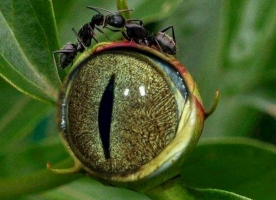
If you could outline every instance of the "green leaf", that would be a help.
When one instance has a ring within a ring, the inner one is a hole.
[[[18,1],[4,0],[0,2],[0,24],[1,30],[0,34],[1,39],[0,48],[0,75],[19,90],[35,98],[54,103],[57,98],[57,92],[60,86],[60,82],[56,67],[53,64],[52,55],[52,51],[59,48],[57,37],[57,33],[54,21],[53,7],[51,1],[36,1],[32,0],[28,1]]]
[[[127,0],[116,0],[117,10],[121,10],[130,9],[129,7],[128,9],[128,5]],[[121,13],[124,18],[129,19],[130,17],[130,11],[126,12],[123,12]]]
[[[14,197],[39,191],[54,187],[58,185],[66,183],[76,178],[76,176],[58,176],[47,170],[46,169],[46,163],[51,162],[54,164],[58,163],[68,157],[68,154],[58,138],[57,128],[52,129],[50,130],[55,132],[48,135],[56,134],[56,137],[52,139],[48,138],[44,141],[39,129],[37,133],[43,142],[38,143],[38,139],[34,140],[32,135],[35,128],[41,121],[43,119],[51,113],[53,108],[51,106],[25,96],[17,91],[0,78],[0,144],[1,142],[0,151],[0,194],[1,198]]]
[[[117,188],[108,186],[105,186],[98,182],[88,177],[83,179],[75,181],[71,183],[50,191],[44,192],[38,195],[30,196],[22,199],[27,200],[35,199],[37,200],[41,199],[48,200],[46,199],[53,200],[51,199],[60,200],[65,200],[63,199],[72,200],[77,200],[81,199],[90,200],[99,200],[114,199],[118,199],[145,200],[149,200],[149,198],[142,194],[125,189],[121,188]]]
[[[274,0],[254,1],[205,1],[195,0],[182,2],[175,11],[155,29],[158,30],[169,25],[174,25],[178,50],[177,57],[187,68],[200,88],[203,99],[204,105],[211,105],[213,98],[215,89],[220,90],[220,100],[216,112],[206,121],[203,134],[203,137],[226,136],[247,136],[251,135],[252,128],[257,124],[261,114],[253,108],[240,103],[242,95],[254,93],[256,89],[263,90],[270,89],[270,94],[275,97],[275,78],[276,70],[275,66],[276,46],[276,23],[275,25],[276,4]]]
[[[168,0],[161,0],[163,1],[158,1],[158,3],[155,1],[139,1],[136,6],[129,3],[129,8],[132,8],[133,5],[134,10],[131,14],[131,18],[134,19],[139,19],[143,20],[144,23],[150,23],[162,20],[171,15],[178,7],[183,1],[184,0],[176,0],[172,1]]]
[[[50,162],[54,164],[62,161],[69,156],[64,147],[61,143],[61,141],[57,141],[52,139],[47,141],[34,144],[29,143],[28,145],[21,145],[21,148],[14,147],[14,149],[9,149],[10,151],[0,153],[1,163],[5,163],[0,166],[0,176],[9,178],[16,178],[30,175],[31,174],[40,170],[46,169],[46,163]]]
[[[276,185],[276,150],[275,146],[253,140],[233,138],[234,139],[216,139],[202,140],[195,150],[184,164],[181,174],[185,183],[191,187],[200,188],[214,188],[229,191],[255,199],[271,200],[276,198],[276,190],[275,192]]]
[[[242,103],[243,103],[252,107],[255,108],[261,112],[265,113],[276,119],[276,109],[275,98],[271,97],[270,97],[264,93],[258,93],[256,92],[252,94],[244,95],[242,98]]]
[[[30,98],[20,93],[13,88],[9,85],[0,77],[0,106],[0,124],[0,141],[1,145],[0,148],[0,153],[4,152],[9,153],[13,149],[21,145],[32,132],[37,124],[42,119],[52,111],[52,107],[36,100]]]
[[[216,189],[196,189],[188,187],[187,188],[179,176],[178,177],[148,192],[147,193],[150,198],[157,200],[184,200],[182,199],[189,200],[248,200],[250,199],[236,194],[234,193]]]
[[[229,192],[221,190],[213,189],[196,189],[188,188],[187,191],[194,197],[191,199],[200,200],[250,200],[249,198],[242,196],[238,195],[234,193]]]
[[[119,10],[128,9],[127,0],[116,0],[117,10]]]
[[[23,148],[18,148],[12,149],[10,153],[1,153],[0,156],[2,165],[0,167],[1,174],[0,185],[0,196],[5,199],[9,198],[13,198],[25,195],[39,192],[56,187],[84,176],[80,174],[72,175],[58,175],[46,169],[46,163],[51,162],[53,163],[55,167],[62,167],[72,165],[72,160],[62,161],[69,156],[60,142],[52,140],[47,142],[41,143],[34,145],[23,146]]]
[[[210,122],[210,124],[215,122],[218,126],[220,134],[230,135],[231,134],[248,136],[252,128],[260,117],[258,112],[251,107],[243,105],[243,97],[249,93],[255,93],[256,89],[263,90],[268,87],[271,88],[271,84],[265,86],[263,83],[267,78],[266,69],[268,64],[275,63],[275,59],[271,57],[275,45],[276,23],[275,17],[276,9],[275,1],[267,0],[265,1],[244,1],[241,3],[224,3],[222,8],[223,10],[223,19],[225,19],[223,42],[220,57],[220,68],[223,74],[219,75],[224,80],[220,85],[222,93],[222,100],[218,112]],[[217,122],[219,117],[222,122]],[[209,81],[214,80],[211,76]],[[208,132],[214,132],[212,129]],[[241,16],[239,18],[234,16]],[[232,123],[234,121],[237,123]]]

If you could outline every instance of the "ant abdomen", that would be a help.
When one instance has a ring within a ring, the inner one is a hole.
[[[67,67],[68,65],[72,63],[76,56],[78,51],[78,44],[71,43],[67,43],[63,48],[63,49],[56,51],[53,52],[54,62],[55,60],[54,54],[59,53],[60,55],[60,67],[63,69]]]
[[[161,50],[165,53],[173,55],[177,54],[176,53],[176,45],[174,41],[171,37],[166,34],[162,32],[158,32],[155,37],[156,43],[157,48],[159,44]]]

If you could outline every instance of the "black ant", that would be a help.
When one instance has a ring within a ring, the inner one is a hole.
[[[92,9],[97,12],[98,12],[98,14],[94,15],[92,19],[96,16],[100,19],[102,20],[100,24],[103,28],[106,28],[114,32],[121,32],[125,38],[125,39],[133,41],[140,43],[139,40],[143,40],[143,42],[145,42],[143,38],[148,35],[146,30],[143,26],[143,24],[141,20],[125,20],[125,19],[120,13],[120,12],[127,11],[132,11],[132,9],[130,10],[122,10],[119,12],[112,12],[108,10],[101,8],[89,6],[87,6],[87,8]],[[110,13],[109,15],[105,16],[104,16],[97,10],[103,10]],[[111,29],[111,28],[107,27],[110,26],[116,28],[125,28],[126,30],[126,34],[124,31]],[[135,23],[132,22],[139,22],[139,24]]]
[[[143,23],[141,20],[127,20],[123,26],[126,29],[125,32],[120,30],[114,30],[110,29],[111,31],[116,32],[121,32],[124,38],[130,42],[134,41],[139,44],[143,44],[149,46],[156,46],[161,52],[173,55],[177,54],[176,53],[176,42],[174,30],[173,26],[170,26],[160,31],[156,34],[151,34],[144,28]],[[164,33],[171,28],[172,32],[172,38],[168,35]],[[133,23],[135,22],[140,22],[138,23]]]
[[[157,46],[160,50],[161,51],[168,54],[175,55],[176,53],[176,42],[174,30],[173,26],[170,26],[160,31],[156,34],[154,35],[150,35],[148,38],[149,42],[149,46],[153,46],[151,45]],[[172,31],[172,38],[168,35],[164,33],[168,30],[171,29]]]
[[[147,30],[144,28],[142,20],[135,20],[131,19],[129,20],[125,20],[123,16],[119,13],[114,13],[105,9],[89,6],[87,8],[95,10],[99,14],[92,16],[101,16],[100,19],[103,20],[100,24],[104,27],[102,28],[107,28],[112,31],[115,32],[121,32],[124,38],[131,42],[134,41],[137,43],[142,44],[149,46],[155,46],[161,51],[168,54],[175,55],[176,53],[176,42],[175,37],[174,30],[173,26],[170,26],[160,31],[156,34],[155,35],[151,34],[149,34]],[[103,16],[98,10],[99,9],[109,12],[111,14],[104,17]],[[107,25],[117,28],[125,28],[125,31],[117,30],[110,29]],[[168,35],[164,33],[171,28],[172,32],[172,38]],[[123,11],[127,11],[129,10],[125,10]],[[134,23],[137,22],[139,23]]]
[[[74,29],[72,29],[75,34],[76,34],[78,39],[78,43],[69,43],[64,46],[61,50],[58,50],[53,52],[53,58],[56,66],[57,66],[55,56],[56,53],[60,54],[60,60],[59,58],[60,63],[60,67],[63,69],[67,67],[70,63],[71,64],[77,55],[78,52],[81,52],[80,53],[84,51],[86,47],[90,46],[92,38],[97,42],[97,41],[94,36],[94,32],[91,32],[92,36],[88,36],[88,31],[86,32],[83,30],[89,30],[91,29],[87,29],[87,24],[85,24],[80,30],[77,34]]]
[[[74,44],[75,43],[68,43],[62,48],[64,49],[58,50],[53,52],[53,57],[56,66],[57,66],[55,57],[54,55],[57,53],[61,54],[60,55],[60,67],[63,69],[67,67],[73,61],[77,54],[78,50],[77,46],[78,47],[79,46],[78,43]]]
[[[141,20],[127,20],[124,26],[126,29],[126,33],[121,31],[124,38],[131,42],[134,41],[139,44],[143,44],[149,46],[156,46],[161,52],[173,55],[177,54],[176,53],[176,43],[174,30],[173,26],[170,26],[160,31],[156,34],[151,34],[144,28],[143,23]],[[172,32],[172,38],[168,35],[164,33],[171,28]],[[132,23],[136,21],[140,23]],[[118,31],[116,30],[112,30],[116,32]]]
[[[87,8],[91,9],[99,13],[93,16],[91,21],[97,22],[96,26],[103,26],[104,29],[107,25],[109,25],[116,28],[122,28],[124,25],[126,20],[125,19],[120,13],[128,11],[132,11],[134,9],[130,9],[120,10],[116,12],[109,11],[109,10],[97,7],[87,6]],[[107,12],[111,14],[104,16],[101,12],[100,14],[99,10],[102,10]]]
[[[97,12],[92,18],[90,22],[81,27],[78,33],[72,28],[78,39],[78,43],[70,43],[64,46],[63,49],[53,52],[53,56],[56,65],[54,54],[59,53],[60,55],[60,64],[61,68],[65,68],[71,63],[72,63],[78,52],[83,52],[86,48],[90,46],[93,38],[97,42],[96,36],[94,31],[95,29],[106,36],[110,40],[105,34],[98,26],[101,26],[110,30],[114,32],[121,32],[124,38],[131,42],[134,41],[139,44],[143,44],[149,46],[156,46],[161,52],[176,55],[176,42],[175,38],[174,29],[172,25],[160,31],[156,35],[151,34],[145,29],[141,20],[127,20],[119,13],[127,11],[132,11],[132,9],[121,10],[117,12],[112,12],[106,9],[89,6],[86,8],[92,9]],[[173,38],[164,33],[171,28],[173,37]],[[114,30],[107,27],[110,26],[116,28],[125,28],[125,31],[119,30]],[[98,11],[101,10],[111,13],[105,16]]]
[[[122,25],[117,25],[120,24],[125,23],[125,18],[124,20],[123,16],[119,13],[127,11],[131,11],[130,9],[122,10],[121,10],[117,12],[112,12],[101,8],[91,7],[87,7],[94,10],[98,13],[93,16],[90,22],[89,22],[82,26],[78,32],[78,33],[73,29],[72,29],[78,39],[78,43],[69,43],[62,48],[64,49],[58,50],[53,52],[53,56],[55,63],[56,66],[55,54],[58,53],[60,54],[60,65],[62,69],[66,68],[70,63],[72,63],[76,56],[78,52],[82,52],[88,47],[91,45],[93,39],[97,42],[98,42],[96,38],[94,37],[96,36],[94,31],[95,29],[106,36],[108,40],[110,40],[101,29],[96,26],[101,26],[105,27],[108,24],[112,26],[117,28]],[[108,12],[112,14],[105,16],[96,9],[100,9]]]
[[[173,55],[177,54],[176,53],[176,42],[175,37],[174,30],[173,26],[170,26],[160,31],[154,35],[155,34],[150,34],[143,26],[142,21],[138,20],[130,20],[125,23],[126,33],[122,32],[124,38],[131,42],[134,41],[139,44],[143,44],[149,46],[156,46],[161,52]],[[172,32],[172,38],[168,35],[164,33],[171,28]],[[133,23],[133,21],[137,21],[141,22],[139,24],[135,23]]]

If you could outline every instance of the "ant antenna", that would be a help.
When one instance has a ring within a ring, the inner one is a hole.
[[[119,13],[129,11],[133,11],[135,9],[126,9],[122,10],[118,10],[117,12],[114,13]]]
[[[99,13],[100,14],[99,10],[102,10],[108,12],[112,14],[114,14],[116,13],[109,10],[102,8],[90,6],[87,6],[87,8],[91,9]]]
[[[91,9],[99,13],[100,14],[99,10],[102,10],[110,13],[114,15],[118,13],[129,11],[133,11],[135,9],[130,9],[118,10],[117,12],[113,12],[109,10],[102,8],[90,6],[87,6],[87,8]]]

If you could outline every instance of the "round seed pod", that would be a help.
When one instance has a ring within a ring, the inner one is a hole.
[[[94,177],[115,182],[126,182],[142,180],[156,175],[173,166],[179,166],[187,154],[196,144],[201,134],[205,118],[215,109],[217,100],[209,113],[204,112],[197,86],[184,66],[172,56],[165,54],[147,46],[122,41],[118,42],[97,44],[89,53],[85,53],[81,56],[73,67],[63,85],[60,93],[58,107],[58,123],[63,141],[75,161],[74,167],[67,169],[54,169],[48,164],[48,168],[57,173],[74,173],[83,170]]]

